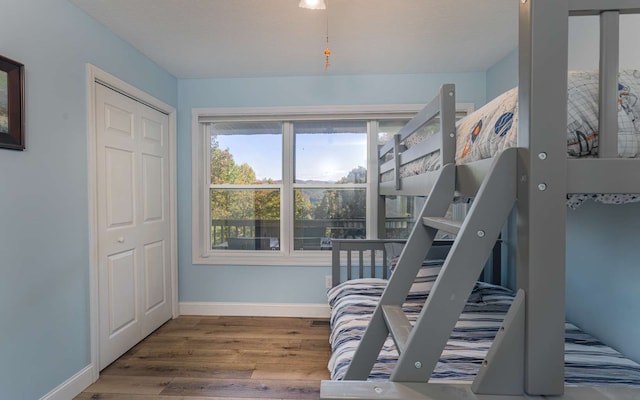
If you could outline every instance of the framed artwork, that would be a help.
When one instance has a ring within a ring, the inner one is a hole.
[[[24,150],[25,146],[24,137],[24,65],[0,55],[0,148],[19,150]]]

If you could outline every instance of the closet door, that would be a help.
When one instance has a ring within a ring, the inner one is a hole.
[[[117,92],[96,83],[97,165],[99,288],[100,369],[104,368],[162,324],[171,318],[169,185],[168,116]]]

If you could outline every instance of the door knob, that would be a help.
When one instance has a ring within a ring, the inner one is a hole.
[[[124,237],[118,237],[117,241],[119,242],[117,243],[124,243],[125,239]]]

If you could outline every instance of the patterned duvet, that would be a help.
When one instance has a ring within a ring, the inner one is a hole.
[[[513,298],[512,292],[502,287],[478,282],[475,287],[432,375],[431,381],[472,381],[500,326]],[[331,339],[332,355],[328,365],[332,380],[340,380],[344,377],[350,361],[386,284],[383,279],[358,279],[342,283],[328,292],[331,309]],[[625,358],[619,353],[603,344],[571,324],[566,323],[565,381],[569,385],[587,384],[592,385],[614,385],[635,386],[640,385],[640,365]],[[411,323],[415,321],[437,275],[438,268],[423,268],[420,278],[422,282],[414,284],[404,306]],[[368,379],[387,379],[392,371],[398,356],[392,340],[388,338]]]
[[[463,164],[492,157],[499,151],[516,146],[517,142],[518,110],[518,89],[514,88],[504,93],[463,119],[457,122],[456,151],[456,164]],[[598,155],[598,83],[599,79],[597,71],[575,71],[568,74],[567,153],[568,157],[586,157]],[[640,158],[640,70],[626,70],[619,73],[618,99],[618,156],[625,158]],[[439,151],[400,168],[402,177],[414,175],[439,168],[440,158]],[[589,198],[605,203],[624,203],[640,201],[640,195],[573,195],[567,204],[574,207]],[[423,138],[417,139],[408,138],[406,145],[410,147]],[[390,179],[391,175],[382,179]]]

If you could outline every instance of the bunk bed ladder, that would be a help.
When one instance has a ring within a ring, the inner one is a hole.
[[[405,316],[394,311],[402,305],[423,261],[430,249],[437,233],[436,229],[416,223],[399,258],[397,266],[391,277],[361,341],[355,353],[351,363],[345,375],[345,380],[366,380],[389,333],[389,328],[385,319],[385,310],[388,315],[387,319],[394,319],[394,313],[398,321],[406,320]],[[455,165],[447,164],[442,167],[438,176],[419,216],[421,218],[428,216],[444,216],[453,198],[455,191]],[[395,340],[401,340],[401,330],[406,330],[406,321],[404,321],[405,329],[400,326],[394,327],[394,331],[399,334]],[[398,347],[404,348],[401,342]]]
[[[502,228],[512,209],[516,198],[516,169],[517,149],[507,149],[495,158],[476,194],[475,199],[465,220],[460,223],[443,218],[455,194],[455,167],[451,164],[444,166],[421,213],[422,224],[416,224],[399,259],[398,264],[383,294],[345,376],[345,380],[366,380],[385,340],[390,333],[401,356],[390,378],[393,382],[426,382],[431,375],[465,304]],[[507,370],[514,375],[514,384],[502,394],[522,393],[523,364],[524,293],[520,293],[518,299],[507,315],[501,332],[487,358],[491,363],[486,362],[473,388],[477,393],[504,392],[505,385],[495,385],[493,377]],[[440,230],[457,234],[455,241],[417,321],[412,327],[402,309],[402,305],[425,256],[429,250],[436,234]]]

